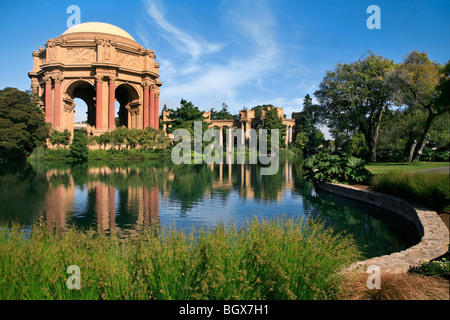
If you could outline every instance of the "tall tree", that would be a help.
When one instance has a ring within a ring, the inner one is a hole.
[[[30,155],[34,148],[44,145],[50,133],[50,125],[45,123],[45,118],[43,113],[37,105],[33,101],[30,93],[21,91],[15,88],[8,87],[0,91],[0,158],[9,160],[22,159]]]
[[[450,60],[443,66],[442,71],[443,75],[442,76],[437,87],[436,88],[438,92],[437,103],[438,104],[443,107],[448,109],[450,106]]]
[[[327,125],[330,129],[341,131],[348,130],[353,132],[357,130],[363,133],[370,153],[370,161],[376,162],[376,148],[381,120],[384,113],[390,106],[390,89],[384,78],[387,72],[393,68],[393,62],[380,56],[370,53],[368,56],[352,63],[338,64],[333,71],[328,71],[315,94],[320,103],[315,109],[315,113],[319,121]]]
[[[279,130],[279,148],[286,148],[285,140],[286,132],[286,125],[283,124],[283,119],[280,117],[278,115],[277,109],[273,108],[268,108],[266,111],[265,117],[263,121],[262,129],[267,129],[267,141],[268,151],[271,151],[272,141],[272,130],[276,129]]]
[[[389,77],[389,82],[394,90],[393,98],[396,103],[400,105],[406,105],[408,112],[424,112],[426,115],[421,131],[416,140],[415,136],[410,139],[408,161],[418,161],[427,142],[432,125],[437,117],[449,111],[448,84],[449,70],[445,74],[445,70],[439,63],[431,62],[425,52],[412,51],[405,58],[403,62],[396,67]]]
[[[178,129],[186,129],[190,133],[191,139],[191,147],[193,147],[195,151],[199,152],[207,143],[203,141],[203,135],[210,125],[205,121],[206,118],[202,115],[205,113],[192,103],[182,99],[180,103],[180,107],[176,109],[169,109],[170,114],[167,116],[172,120],[165,123],[168,125],[167,133],[172,133]],[[195,132],[195,122],[201,122],[202,132]]]
[[[211,119],[216,120],[227,120],[234,119],[234,117],[228,110],[228,106],[224,103],[222,104],[222,108],[220,111],[216,111],[213,109],[211,109]]]
[[[309,94],[304,97],[303,106],[302,116],[300,121],[296,128],[296,136],[295,143],[298,147],[302,149],[303,153],[307,157],[317,153],[319,147],[324,141],[324,134],[315,126],[314,111],[315,107]]]
[[[167,132],[171,133],[177,129],[186,129],[193,135],[195,121],[201,121],[204,129],[207,130],[208,124],[204,121],[205,119],[203,116],[204,112],[192,103],[182,99],[180,103],[180,107],[176,109],[169,109],[170,113],[167,117],[172,120],[167,122],[168,127]]]

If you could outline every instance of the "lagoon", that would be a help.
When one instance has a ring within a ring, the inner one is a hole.
[[[406,221],[396,217],[387,219],[384,210],[315,190],[313,183],[303,180],[302,163],[297,160],[282,159],[278,172],[274,175],[261,175],[261,166],[244,164],[178,165],[156,161],[134,163],[100,162],[72,166],[62,163],[34,163],[12,168],[2,168],[0,172],[0,223],[4,225],[13,220],[30,229],[34,223],[47,225],[58,230],[75,227],[108,233],[113,229],[122,237],[131,237],[149,227],[177,227],[189,232],[194,229],[215,227],[219,224],[235,224],[238,228],[254,218],[260,219],[287,218],[317,218],[336,230],[351,235],[366,258],[388,254],[403,250],[419,242],[415,228]]]

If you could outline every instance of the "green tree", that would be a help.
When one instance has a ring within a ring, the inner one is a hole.
[[[252,108],[251,110],[254,111],[254,117],[257,119],[261,119],[262,117],[262,111],[265,110],[273,109],[275,108],[273,105],[269,104],[262,104],[264,105],[259,105]]]
[[[202,111],[191,102],[182,99],[180,103],[180,107],[176,109],[169,109],[170,113],[168,116],[171,121],[166,124],[171,126],[167,129],[168,133],[172,133],[177,129],[187,129],[193,136],[194,125],[194,121],[202,121],[203,124],[206,124],[207,129],[207,124],[204,120],[203,113],[205,112]]]
[[[448,69],[445,75],[445,70],[439,63],[431,62],[426,53],[421,53],[417,51],[413,51],[407,55],[403,62],[397,66],[389,76],[389,82],[393,90],[393,99],[399,105],[406,105],[409,112],[416,113],[424,112],[426,116],[421,126],[420,134],[416,137],[415,136],[410,139],[408,148],[409,152],[407,159],[409,162],[414,161],[418,161],[428,140],[431,128],[436,118],[449,111],[449,104],[448,91]]]
[[[70,146],[70,158],[71,158],[73,162],[83,162],[87,161],[89,149],[88,148],[88,138],[87,134],[85,130],[74,131],[74,135],[72,143]]]
[[[182,99],[180,103],[180,107],[176,109],[169,109],[170,113],[168,117],[172,120],[167,122],[168,127],[167,132],[172,133],[178,129],[186,129],[190,134],[192,138],[192,145],[195,149],[199,149],[203,147],[203,145],[194,146],[195,140],[194,123],[197,121],[201,122],[202,130],[202,136],[197,138],[201,140],[205,131],[208,130],[209,124],[204,120],[206,119],[203,115],[204,112],[202,111],[191,102]]]
[[[272,130],[277,129],[279,130],[279,147],[282,149],[286,147],[285,141],[286,131],[286,125],[283,124],[283,119],[280,117],[278,115],[277,109],[273,108],[268,108],[262,125],[262,129],[267,129],[267,142],[268,152],[271,151],[272,143]]]
[[[338,64],[333,71],[328,71],[315,95],[319,101],[319,105],[315,109],[315,114],[319,121],[338,132],[345,130],[352,132],[359,130],[364,136],[369,149],[370,161],[374,162],[377,160],[376,155],[376,149],[380,126],[383,115],[391,104],[390,97],[390,88],[384,79],[388,71],[393,68],[393,62],[380,56],[370,53],[368,56],[355,62],[351,63]]]
[[[304,98],[302,116],[296,128],[296,132],[295,145],[302,150],[303,154],[307,157],[317,153],[320,147],[325,142],[324,135],[315,125],[314,114],[313,114],[315,106],[312,104],[312,99],[308,93]]]
[[[450,59],[441,69],[442,73],[442,77],[440,78],[439,83],[436,88],[438,95],[436,101],[437,104],[443,107],[448,109],[450,106]]]
[[[216,111],[213,109],[211,109],[211,119],[216,120],[227,120],[234,119],[234,117],[228,110],[228,106],[224,103],[222,104],[222,108],[220,111]]]
[[[36,147],[44,145],[50,133],[50,125],[45,123],[45,119],[44,115],[38,106],[33,101],[30,93],[21,91],[15,88],[8,87],[0,91],[0,159],[11,160],[23,159],[29,156]]]

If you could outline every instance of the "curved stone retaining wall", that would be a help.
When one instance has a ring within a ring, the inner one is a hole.
[[[416,227],[421,238],[421,240],[418,244],[403,251],[358,262],[351,266],[348,270],[353,270],[359,268],[367,269],[371,264],[380,267],[381,272],[402,273],[407,272],[411,266],[416,266],[422,263],[426,260],[431,260],[445,254],[449,248],[449,229],[444,223],[435,211],[418,204],[397,197],[346,185],[338,184],[320,183],[316,187],[322,190],[344,197],[370,204],[385,209],[389,213],[397,214],[413,223]]]

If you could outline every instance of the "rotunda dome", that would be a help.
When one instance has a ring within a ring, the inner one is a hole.
[[[114,35],[119,36],[135,41],[135,39],[128,33],[122,29],[116,26],[110,24],[98,22],[85,22],[87,23],[82,23],[74,26],[65,31],[63,34],[64,35],[79,33],[101,33]]]

